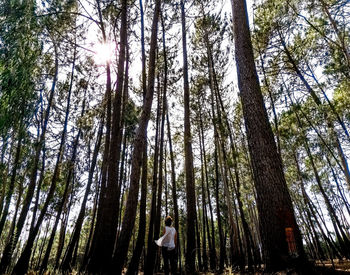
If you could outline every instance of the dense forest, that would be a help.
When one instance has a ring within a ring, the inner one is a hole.
[[[155,242],[162,234],[165,216],[171,215],[177,233],[176,260],[178,274],[291,271],[300,274],[313,274],[318,266],[327,266],[335,271],[337,263],[350,261],[350,171],[348,161],[350,154],[350,2],[346,0],[253,0],[147,0],[2,0],[0,4],[0,274],[21,274],[33,271],[37,274],[79,272],[89,274],[152,274],[163,271],[162,255]]]

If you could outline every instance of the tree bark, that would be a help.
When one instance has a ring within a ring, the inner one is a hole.
[[[8,235],[10,237],[14,234],[15,226],[18,213],[20,206],[21,201],[23,192],[24,191],[23,184],[23,180],[21,180],[21,182],[19,184],[18,191],[18,195],[15,207],[15,212],[13,216],[11,224]],[[7,242],[11,240],[11,238],[7,238]]]
[[[127,275],[134,275],[138,274],[140,262],[141,255],[144,248],[145,243],[146,227],[146,211],[147,189],[148,165],[147,142],[146,138],[143,154],[142,165],[141,190],[140,207],[138,236],[131,260],[128,266]],[[139,0],[140,9],[141,25],[141,50],[142,58],[142,83],[143,97],[143,101],[145,101],[147,91],[146,74],[145,40],[144,37],[144,14],[142,0]],[[147,129],[146,131],[146,137],[147,135]]]
[[[202,243],[203,263],[203,271],[207,271],[208,269],[208,261],[207,250],[206,243],[207,245],[206,234],[206,214],[207,210],[206,205],[206,198],[204,184],[205,180],[204,176],[203,157],[203,152],[202,145],[203,147],[201,133],[199,130],[199,136],[200,154],[201,164],[202,162],[201,169],[201,180],[202,210]],[[200,117],[201,117],[201,113],[200,112]],[[201,118],[200,119],[201,122]]]
[[[44,247],[46,243],[47,238],[49,231],[51,223],[51,219],[52,217],[50,214],[50,217],[48,221],[47,220],[47,225],[45,229],[45,231],[44,238],[43,238],[41,246],[39,247],[39,251],[40,251],[38,259],[36,264],[35,267],[37,270],[41,267],[40,266],[42,255],[44,251]],[[35,253],[35,250],[34,251]]]
[[[74,228],[73,233],[62,261],[61,266],[61,270],[64,272],[68,271],[72,271],[72,258],[74,249],[78,244],[83,223],[85,214],[87,200],[90,193],[92,183],[98,155],[101,143],[102,138],[103,124],[104,126],[103,120],[101,124],[100,124],[93,153],[93,155],[89,171],[88,181],[86,187],[84,197],[80,209],[76,223]]]
[[[74,187],[74,180],[73,178],[72,183],[70,197],[67,202],[64,206],[64,211],[61,223],[61,227],[59,233],[59,240],[56,251],[55,260],[54,270],[57,270],[59,267],[62,252],[65,245],[65,239],[68,222],[68,220],[73,199],[74,191],[73,193]]]
[[[8,169],[6,169],[6,166],[4,160],[5,155],[8,144],[8,136],[6,136],[2,138],[1,158],[0,161],[0,179],[2,183],[2,186],[0,192],[0,217],[3,210],[4,205],[4,201],[6,192],[6,184],[5,184],[8,174]]]
[[[146,132],[151,111],[154,91],[155,69],[158,23],[161,0],[156,0],[152,25],[152,29],[150,49],[149,65],[148,80],[148,84],[146,96],[143,106],[138,128],[135,137],[132,156],[129,194],[127,200],[122,223],[121,231],[117,243],[114,255],[114,268],[113,273],[120,274],[124,265],[127,254],[133,228],[136,216],[137,205],[138,201],[140,170],[142,163],[142,157],[144,150],[146,138]]]
[[[157,246],[154,241],[155,239],[154,235],[155,231],[155,222],[157,218],[157,187],[159,179],[158,180],[159,150],[159,131],[160,109],[160,84],[158,80],[158,88],[157,111],[156,122],[155,141],[153,163],[153,170],[152,191],[151,205],[149,223],[148,237],[147,248],[147,252],[145,268],[145,273],[150,275],[154,273],[155,261]]]
[[[186,28],[184,2],[185,1],[181,0],[180,4],[181,6],[182,37],[183,59],[183,68],[184,90],[184,136],[185,158],[186,191],[187,220],[187,240],[186,257],[185,255],[186,263],[186,271],[192,274],[195,270],[195,251],[196,245],[195,228],[195,224],[197,216],[196,211],[196,197],[194,185],[192,145],[190,115],[190,109],[189,104],[190,100],[188,74],[187,51]]]
[[[161,116],[160,120],[161,122],[160,129],[159,160],[158,187],[158,191],[157,206],[155,219],[154,230],[154,236],[153,240],[159,239],[160,230],[161,212],[162,200],[163,178],[163,174],[164,146],[164,138],[165,116],[166,112],[167,92],[168,70],[166,47],[164,22],[162,14],[160,16],[162,28],[163,51],[164,63],[163,87],[163,92],[161,97],[162,101],[160,105],[161,107]]]
[[[42,129],[41,135],[39,141],[35,147],[35,156],[33,162],[33,167],[30,174],[30,177],[26,195],[23,202],[23,206],[17,222],[15,234],[11,236],[10,245],[5,247],[1,261],[0,266],[0,273],[4,271],[10,264],[13,250],[17,243],[22,231],[29,209],[34,193],[35,189],[37,173],[39,165],[40,154],[44,143],[46,134],[49,117],[56,85],[58,73],[58,58],[57,47],[54,43],[55,57],[55,69],[47,107],[43,124]]]
[[[30,176],[29,183],[26,195],[23,202],[23,206],[17,222],[15,235],[11,236],[12,247],[5,247],[3,255],[0,266],[6,268],[10,263],[13,252],[13,250],[17,243],[22,231],[25,221],[27,217],[30,205],[34,194],[39,164],[40,154],[44,145],[47,128],[47,125],[49,120],[51,108],[56,87],[57,78],[58,74],[58,58],[57,47],[54,43],[55,57],[55,71],[50,92],[48,103],[46,110],[40,138],[37,144],[36,144],[34,161]],[[36,211],[34,207],[33,215]],[[41,181],[39,182],[38,190],[40,185]],[[43,165],[42,172],[43,172],[44,167]],[[35,219],[34,215],[32,219]]]
[[[327,245],[327,249],[329,247],[333,253],[337,257],[341,257],[338,252],[336,247],[334,244],[328,237],[324,232],[323,228],[322,227],[314,210],[314,207],[310,199],[307,194],[304,186],[304,182],[302,181],[301,172],[298,160],[295,151],[294,156],[294,157],[297,167],[297,169],[299,177],[303,199],[307,207],[306,210],[308,214],[312,215],[313,218],[319,229],[322,236],[324,240]],[[311,219],[311,215],[310,218],[308,219]]]
[[[176,183],[175,164],[174,153],[173,151],[171,133],[170,129],[169,110],[168,105],[166,111],[167,111],[166,115],[167,123],[167,132],[168,136],[169,148],[171,167],[171,171],[172,191],[172,198],[174,207],[175,229],[177,233],[177,238],[178,240],[176,250],[177,248],[177,251],[176,256],[179,263],[180,270],[181,268],[181,247],[179,227],[179,211],[178,207],[177,190]]]
[[[41,226],[43,220],[45,216],[49,205],[55,193],[56,187],[60,172],[59,169],[61,161],[63,154],[63,150],[66,139],[67,130],[69,114],[70,108],[71,96],[73,85],[75,67],[76,55],[76,49],[74,49],[74,54],[71,74],[70,78],[70,82],[67,99],[67,104],[66,108],[65,119],[63,127],[59,149],[57,155],[55,167],[51,181],[51,183],[46,199],[39,216],[36,225],[30,233],[26,244],[14,268],[13,274],[14,273],[18,275],[24,274],[27,272],[31,253],[34,241],[38,233]]]
[[[336,234],[343,254],[346,258],[350,256],[350,252],[348,248],[350,244],[350,240],[349,239],[343,230],[339,220],[336,214],[334,209],[331,204],[330,200],[325,191],[322,185],[321,179],[317,170],[313,155],[312,156],[311,150],[308,143],[308,139],[304,130],[304,128],[297,112],[295,113],[300,130],[303,137],[304,145],[306,151],[312,167],[315,176],[316,182],[323,197],[325,201],[327,209],[329,212],[334,228]],[[291,97],[289,96],[293,104],[294,104]]]
[[[210,254],[210,268],[213,270],[217,269],[216,268],[216,252],[215,237],[214,222],[213,213],[210,194],[209,185],[208,173],[207,160],[206,161],[207,156],[205,147],[204,136],[203,123],[201,113],[200,114],[200,127],[201,139],[202,149],[204,169],[206,190],[203,192],[206,192],[208,197],[208,202],[211,221],[211,234],[212,238],[210,238],[209,229],[209,227],[207,231],[208,233],[208,242],[212,244],[210,246],[209,244]]]
[[[80,127],[73,143],[73,149],[71,157],[69,164],[69,169],[67,177],[64,191],[61,202],[60,203],[57,211],[56,218],[51,234],[41,266],[40,271],[40,273],[42,273],[46,270],[49,259],[51,252],[51,250],[54,240],[58,224],[63,210],[68,201],[69,192],[73,189],[71,187],[70,189],[71,181],[73,176],[75,163],[79,141],[80,136],[82,131]],[[84,114],[85,110],[85,98],[84,100],[82,109],[81,118]]]
[[[318,172],[312,155],[306,138],[305,136],[305,148],[309,159],[311,163],[312,168],[315,175],[316,181],[320,191],[325,201],[327,209],[329,212],[338,241],[342,251],[343,255],[344,256],[348,258],[350,257],[350,253],[349,249],[350,245],[350,241],[347,236],[345,232],[343,231],[342,227],[333,207],[332,206],[329,198],[324,189],[322,185],[321,179]]]
[[[102,176],[103,171],[102,173],[103,166],[101,170],[101,175],[100,179],[96,179],[96,190],[94,198],[94,202],[92,212],[92,217],[91,222],[88,239],[87,240],[85,246],[84,255],[80,269],[81,272],[85,272],[88,263],[89,257],[89,255],[92,245],[93,236],[96,220],[98,203],[101,186]],[[73,255],[72,263],[73,267],[76,260],[76,259]]]
[[[259,212],[259,220],[266,270],[277,270],[285,268],[292,265],[290,253],[286,239],[286,228],[291,228],[294,236],[298,256],[301,262],[306,261],[302,243],[302,238],[295,217],[291,200],[284,176],[281,157],[278,153],[264,104],[256,71],[248,21],[246,4],[244,0],[231,0],[233,13],[233,24],[235,43],[235,50],[238,79],[238,84],[242,103],[250,155],[253,169],[254,181],[257,192],[257,204]]]
[[[99,212],[97,226],[94,235],[94,245],[90,261],[88,267],[89,272],[110,272],[112,263],[112,258],[117,232],[118,217],[119,211],[120,189],[121,184],[118,180],[120,155],[121,149],[121,129],[122,125],[121,110],[121,103],[124,78],[124,69],[127,35],[127,9],[128,5],[126,0],[123,0],[121,10],[120,40],[117,78],[117,84],[115,97],[113,103],[113,110],[111,118],[111,136],[107,162],[105,163],[107,171],[106,184],[104,192],[100,198],[101,202]],[[107,78],[107,90],[111,89],[109,81]],[[102,23],[101,9],[99,8],[100,18]],[[104,35],[104,41],[107,39]]]
[[[218,151],[217,144],[216,142],[215,145],[214,159],[215,165],[215,189],[216,209],[217,219],[219,235],[220,247],[219,271],[221,273],[224,269],[224,265],[226,257],[226,250],[224,240],[222,225],[221,214],[219,199],[219,184],[220,178],[218,162],[217,149]]]
[[[20,162],[19,162],[21,154],[22,144],[22,140],[23,138],[21,133],[21,129],[19,129],[19,132],[17,138],[18,138],[14,161],[11,173],[10,181],[7,193],[6,194],[5,202],[5,206],[3,210],[0,222],[0,237],[2,232],[7,218],[8,218],[8,214],[10,206],[11,199],[14,191],[15,189],[15,182]],[[1,270],[3,272],[6,270],[2,270],[2,267]]]
[[[307,218],[310,223],[310,226],[315,238],[315,245],[318,251],[318,253],[321,257],[323,259],[325,258],[323,252],[321,245],[319,241],[318,236],[311,218],[310,210],[308,209],[309,205],[308,204],[307,197],[302,176],[300,167],[298,159],[297,154],[295,151],[293,155],[296,165],[301,188],[304,201],[307,207],[306,207],[305,211],[307,215]]]
[[[147,142],[143,154],[142,170],[141,187],[141,192],[139,222],[138,235],[135,247],[133,253],[132,257],[128,266],[127,275],[134,275],[138,274],[139,270],[140,260],[143,249],[144,248],[146,231],[146,210],[147,188],[147,182],[148,168],[147,161],[148,163],[147,150]]]

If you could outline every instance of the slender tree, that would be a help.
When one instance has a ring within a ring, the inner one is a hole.
[[[46,270],[49,259],[51,253],[51,249],[53,244],[57,227],[59,222],[61,218],[61,215],[68,200],[70,190],[74,188],[71,188],[71,181],[73,176],[75,163],[77,156],[77,151],[80,137],[82,132],[82,128],[79,128],[76,136],[73,143],[73,149],[71,157],[69,164],[68,173],[61,202],[59,204],[54,225],[51,234],[41,266],[40,271],[40,272],[44,272]],[[85,99],[84,97],[81,116],[83,116],[85,111]]]
[[[148,123],[150,116],[154,91],[155,71],[156,51],[158,27],[158,22],[161,6],[161,1],[157,0],[155,4],[154,14],[152,24],[152,29],[150,47],[148,81],[147,92],[143,106],[138,128],[136,132],[133,148],[131,164],[130,185],[129,194],[127,200],[122,223],[121,230],[117,243],[114,255],[115,255],[113,260],[114,272],[121,273],[123,266],[124,266],[136,216],[136,209],[137,209],[140,173],[142,161],[142,157],[144,150]]]
[[[90,167],[88,180],[83,200],[80,209],[78,217],[69,243],[61,264],[62,271],[72,271],[72,259],[74,250],[78,245],[79,240],[84,219],[85,215],[86,206],[89,194],[90,194],[91,187],[93,180],[94,171],[96,167],[97,159],[99,151],[101,144],[103,125],[103,119],[101,124],[100,124],[93,153],[93,155]]]
[[[130,260],[127,272],[128,275],[132,275],[138,273],[140,259],[145,244],[146,226],[146,208],[147,198],[148,164],[147,139],[146,139],[143,153],[142,166],[141,189],[140,207],[138,235],[136,243],[131,260]],[[145,101],[147,91],[146,74],[145,46],[144,31],[144,12],[143,7],[142,0],[139,1],[140,7],[141,33],[141,50],[142,72],[142,81],[143,101]]]
[[[64,145],[65,145],[67,132],[69,113],[70,115],[71,96],[73,88],[75,68],[76,63],[77,51],[75,47],[74,49],[73,60],[72,64],[72,68],[70,76],[70,82],[68,90],[66,110],[65,111],[65,118],[63,126],[59,148],[57,155],[56,162],[49,190],[44,204],[42,208],[36,224],[32,232],[30,232],[27,242],[14,268],[14,274],[24,274],[27,272],[29,265],[30,257],[35,239],[38,233],[50,203],[54,195],[56,188],[60,172],[59,168],[62,160]]]
[[[184,136],[185,158],[186,189],[187,223],[186,221],[187,231],[186,262],[186,271],[192,274],[195,270],[195,250],[196,246],[195,229],[195,223],[197,218],[196,209],[196,201],[194,184],[193,165],[192,145],[190,115],[190,108],[189,104],[190,100],[189,90],[188,69],[187,50],[186,29],[185,12],[184,1],[181,0],[180,4],[181,6],[182,37],[183,55],[183,69],[184,91]]]

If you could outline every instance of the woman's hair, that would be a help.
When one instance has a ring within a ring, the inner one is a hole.
[[[165,219],[165,225],[167,226],[171,226],[172,222],[172,220],[171,216],[167,216]]]

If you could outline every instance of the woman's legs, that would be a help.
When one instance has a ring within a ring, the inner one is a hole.
[[[169,274],[169,257],[167,247],[162,247],[162,251],[164,263],[164,274],[167,275]]]
[[[174,250],[168,251],[168,255],[170,262],[171,267],[171,271],[172,275],[176,274],[176,268],[177,270],[175,258],[176,249],[172,249]]]

